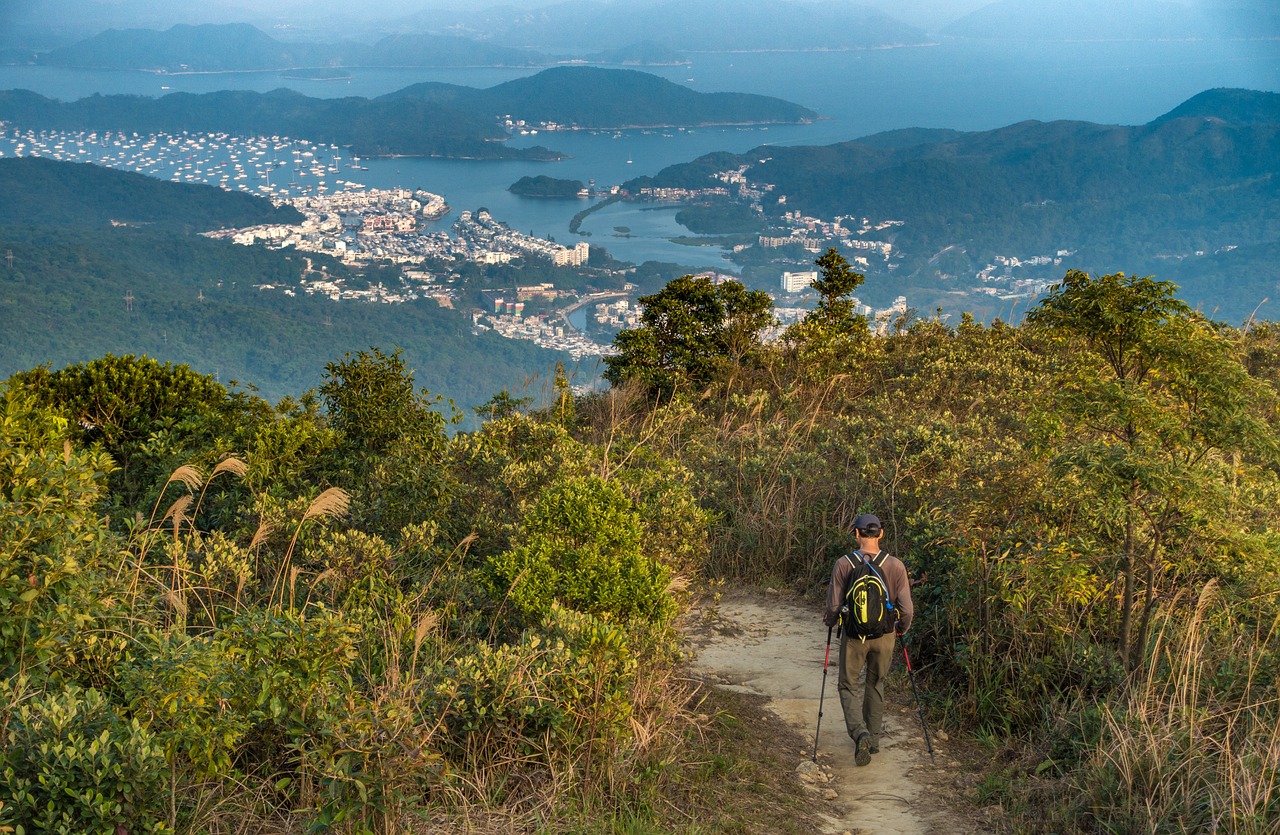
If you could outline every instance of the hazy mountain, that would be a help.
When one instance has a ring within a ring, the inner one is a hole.
[[[1165,0],[998,0],[957,20],[944,28],[943,32],[951,36],[1008,40],[1039,40],[1056,41],[1178,39],[1233,36],[1240,34],[1239,27],[1248,18],[1241,18],[1236,10],[1216,9]]]
[[[385,37],[363,53],[360,62],[367,66],[430,67],[505,66],[518,67],[544,66],[554,63],[554,59],[530,50],[511,48],[460,37],[423,34],[404,34]]]
[[[1152,125],[1183,118],[1200,118],[1218,120],[1230,124],[1242,125],[1259,124],[1280,124],[1280,94],[1221,88],[1200,93],[1153,121]]]
[[[654,66],[686,64],[690,63],[689,59],[678,51],[651,41],[644,41],[621,47],[583,55],[584,60],[592,63],[622,65]]]
[[[947,24],[988,4],[991,0],[864,0],[864,4],[878,9],[883,13],[928,31],[936,31]]]
[[[7,16],[0,14],[0,45],[43,48],[68,44],[91,36],[111,28],[164,28],[179,24],[228,23],[253,19],[252,9],[241,5],[210,0],[206,2],[169,2],[165,0],[25,0],[12,3]]]
[[[281,41],[248,24],[176,25],[164,31],[140,29],[108,30],[83,41],[47,52],[40,60],[48,65],[93,68],[212,72],[274,70],[307,67],[403,66],[408,67],[496,66],[538,66],[552,63],[552,59],[534,52],[503,47],[454,36],[411,34],[387,36],[372,46],[351,41],[330,44]]]
[[[789,49],[845,49],[921,43],[928,39],[924,32],[870,7],[831,2],[815,3],[786,0],[755,0],[731,4],[718,0],[667,0],[655,3],[608,3],[574,0],[538,8],[497,7],[466,13],[435,10],[408,17],[400,25],[421,30],[462,34],[511,45],[546,50],[580,50],[646,39],[673,49],[715,51]]]
[[[110,29],[81,42],[53,50],[42,57],[42,63],[58,66],[111,69],[133,69],[212,72],[247,70],[265,70],[312,66],[348,65],[361,48],[356,45],[283,44],[249,24],[198,25],[194,26],[183,24],[161,31],[142,29]]]
[[[557,67],[481,90],[432,82],[414,85],[378,99],[385,102],[413,97],[478,115],[506,115],[532,122],[550,121],[596,129],[635,127],[807,122],[817,118],[817,114],[799,105],[768,96],[732,93],[701,93],[650,74],[637,71],[586,67]]]

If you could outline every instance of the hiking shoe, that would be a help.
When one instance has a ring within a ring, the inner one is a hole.
[[[871,747],[869,734],[862,734],[855,742],[855,765],[860,766],[865,766],[869,764],[871,759]]]
[[[880,751],[878,744],[874,743],[870,743],[868,746],[868,750],[869,754],[874,755],[879,753]]]

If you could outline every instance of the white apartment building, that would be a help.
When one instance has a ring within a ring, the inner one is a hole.
[[[818,271],[799,271],[797,272],[784,272],[780,281],[782,291],[789,294],[801,292],[807,288],[810,284],[818,278]]]

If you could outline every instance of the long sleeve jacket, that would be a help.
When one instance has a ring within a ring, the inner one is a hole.
[[[880,570],[883,575],[893,605],[899,613],[900,631],[905,633],[910,626],[914,616],[914,611],[907,569],[902,561],[891,555],[886,555]],[[854,566],[853,560],[874,558],[876,554],[864,554],[858,550],[849,555],[840,557],[834,564],[827,603],[823,618],[824,624],[830,627],[838,622],[840,609],[844,604],[843,593]]]

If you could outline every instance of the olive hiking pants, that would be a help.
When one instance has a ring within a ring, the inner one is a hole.
[[[878,638],[863,639],[845,634],[841,638],[838,685],[838,691],[849,736],[856,741],[863,733],[870,733],[871,745],[878,747],[883,719],[884,693],[884,680],[891,666],[896,637],[895,633],[891,632]],[[857,692],[858,678],[865,664],[866,671],[865,682],[860,700]]]

